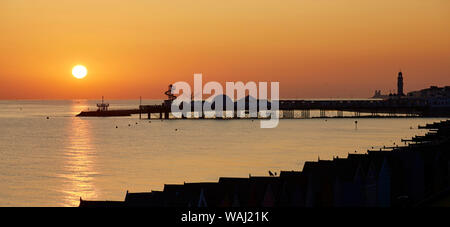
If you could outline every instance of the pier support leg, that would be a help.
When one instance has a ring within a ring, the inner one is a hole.
[[[391,112],[387,115],[390,117],[395,117],[398,115],[394,112]]]
[[[339,110],[337,112],[337,117],[343,117],[343,111]]]
[[[294,110],[283,110],[282,115],[283,113],[282,117],[288,119],[293,119],[294,117]]]
[[[164,114],[164,118],[167,119],[169,119],[169,113],[167,110]]]
[[[302,110],[301,113],[301,118],[302,118],[306,119],[310,117],[310,110]]]
[[[162,112],[160,112],[160,119],[164,118],[163,117]]]
[[[148,112],[148,119],[151,119],[151,114],[152,113]]]
[[[324,110],[320,110],[320,117],[322,118],[326,117],[326,111]]]

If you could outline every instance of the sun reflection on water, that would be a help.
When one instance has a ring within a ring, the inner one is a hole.
[[[63,173],[60,177],[64,178],[64,185],[62,191],[64,195],[63,202],[63,206],[78,206],[79,204],[80,198],[93,200],[98,198],[98,192],[93,182],[94,178],[98,173],[95,169],[96,151],[92,145],[91,140],[91,133],[90,135],[91,126],[89,120],[76,117],[72,117],[68,130],[67,145],[64,149],[65,162],[63,169]],[[78,106],[74,106],[75,109]]]

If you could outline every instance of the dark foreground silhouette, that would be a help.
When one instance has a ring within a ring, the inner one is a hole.
[[[222,177],[217,182],[175,184],[177,185],[164,185],[163,191],[156,191],[136,193],[127,192],[124,201],[89,201],[80,199],[80,207],[134,207],[138,206],[157,207],[303,207],[326,206],[367,206],[371,207],[380,206],[450,206],[449,182],[450,178],[450,120],[418,127],[429,130],[425,136],[417,136],[409,140],[404,140],[406,146],[385,147],[379,150],[370,150],[365,154],[355,154],[349,153],[347,158],[335,158],[331,160],[319,160],[315,162],[306,162],[302,171],[283,171],[277,176],[272,173],[269,177],[230,178]]]

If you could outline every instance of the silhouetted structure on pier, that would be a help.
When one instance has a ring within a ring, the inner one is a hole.
[[[109,103],[105,103],[104,101],[104,97],[102,95],[102,102],[97,104],[98,110],[96,111],[108,111],[109,105]]]

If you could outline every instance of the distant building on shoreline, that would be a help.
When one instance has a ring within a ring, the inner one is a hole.
[[[373,98],[382,99],[388,99],[391,95],[390,93],[389,95],[383,94],[382,95],[381,90],[375,90],[375,94],[371,97]]]
[[[395,94],[392,93],[388,94],[382,94],[380,90],[375,90],[375,95],[371,98],[391,99],[395,99],[400,98],[404,99],[419,100],[425,101],[430,104],[441,105],[450,105],[450,86],[439,87],[435,86],[417,91],[413,91],[406,94],[404,92],[404,88],[403,75],[401,71],[399,71],[397,79],[397,93]]]
[[[403,96],[405,95],[403,91],[403,78],[401,70],[398,74],[397,85],[397,96]]]
[[[409,92],[405,98],[413,100],[419,100],[426,101],[427,104],[431,107],[441,107],[450,108],[450,86],[440,87],[434,86],[430,86],[432,87],[424,89],[417,91]]]
[[[412,98],[429,98],[427,99],[434,98],[450,98],[450,86],[440,87],[436,86],[432,86],[429,88],[424,89],[417,91],[409,92],[407,95],[407,97]]]
[[[404,88],[403,75],[401,71],[399,73],[398,71],[397,84],[397,92],[398,93],[394,94],[392,92],[389,94],[383,94],[382,95],[381,90],[375,90],[375,93],[373,97],[371,98],[378,98],[387,99],[391,97],[398,97],[405,96],[404,92]]]

